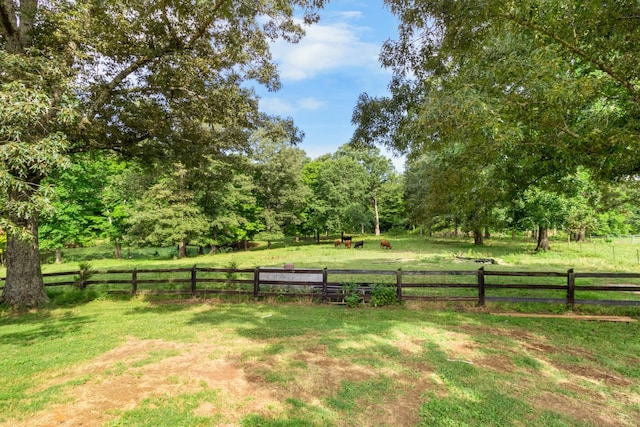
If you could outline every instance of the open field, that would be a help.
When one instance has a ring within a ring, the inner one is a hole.
[[[535,242],[529,239],[490,238],[484,246],[476,247],[469,238],[444,239],[426,238],[411,235],[383,236],[392,242],[393,250],[384,250],[379,247],[379,240],[373,236],[354,236],[354,240],[365,240],[364,248],[347,250],[343,246],[336,249],[333,245],[333,237],[325,239],[319,245],[312,241],[295,242],[291,239],[274,243],[272,250],[267,250],[265,242],[258,242],[258,247],[246,252],[242,251],[196,256],[196,248],[190,248],[190,257],[175,260],[176,248],[123,248],[123,260],[113,260],[113,248],[108,245],[87,248],[67,249],[63,251],[63,264],[54,264],[53,253],[44,257],[43,272],[68,270],[77,267],[78,262],[90,261],[93,268],[162,267],[192,266],[225,267],[233,263],[240,268],[250,268],[258,266],[273,266],[280,267],[285,263],[293,262],[297,268],[344,268],[353,269],[368,268],[391,269],[477,269],[479,264],[461,260],[456,257],[495,258],[499,263],[489,268],[565,271],[570,268],[583,271],[640,272],[640,238],[596,239],[581,243],[569,243],[563,239],[552,241],[552,251],[538,253],[534,252]],[[0,275],[4,275],[4,270],[0,266]]]
[[[0,426],[408,426],[637,426],[640,415],[640,329],[638,308],[610,309],[606,312],[632,316],[627,322],[609,322],[578,315],[516,317],[500,315],[508,307],[408,302],[403,306],[349,308],[345,306],[303,302],[195,300],[148,299],[143,296],[122,299],[98,294],[94,300],[62,299],[42,309],[25,312],[0,308]],[[498,258],[499,263],[485,268],[565,271],[569,268],[586,271],[640,272],[633,256],[637,246],[618,242],[598,243],[594,254],[558,241],[553,252],[534,254],[532,242],[513,242],[495,239],[479,250],[465,241],[424,240],[414,237],[392,238],[393,250],[379,249],[374,238],[366,239],[364,250],[348,250],[331,245],[289,245],[275,249],[202,256],[173,261],[160,250],[157,259],[147,260],[135,256],[126,260],[95,259],[101,247],[68,251],[66,264],[44,264],[44,271],[68,271],[89,258],[93,268],[204,266],[278,266],[291,261],[297,268],[476,269],[480,266],[455,256]],[[614,244],[616,259],[605,258]]]

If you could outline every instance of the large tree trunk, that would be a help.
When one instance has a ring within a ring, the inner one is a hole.
[[[56,264],[60,264],[62,261],[62,248],[56,248],[55,255],[55,262]]]
[[[22,224],[34,236],[28,240],[22,239],[10,231],[7,236],[7,252],[6,257],[7,267],[5,285],[2,295],[2,300],[12,306],[35,307],[50,301],[47,297],[41,272],[39,248],[37,236],[38,232],[38,220],[36,216],[25,220],[14,222],[18,230]]]
[[[538,231],[538,237],[536,251],[542,250],[545,251],[550,250],[550,245],[547,227],[539,226]]]
[[[122,246],[120,242],[116,240],[115,245],[115,255],[116,259],[122,259]]]
[[[178,247],[178,258],[183,258],[187,256],[187,246],[185,241],[181,241]]]
[[[478,228],[473,231],[474,239],[474,245],[479,246],[484,244],[484,238],[482,230]]]
[[[16,230],[24,230],[30,232],[34,237],[27,239],[7,230],[6,278],[1,300],[12,306],[18,306],[35,307],[48,301],[41,272],[39,247],[37,238],[38,234],[38,217],[35,213],[26,217],[10,217]],[[33,34],[32,34],[38,6],[38,0],[24,0],[19,2],[13,1],[2,1],[0,8],[2,13],[3,47],[7,52],[15,54],[23,54],[27,48],[32,47]],[[30,189],[23,193],[20,189],[18,193],[9,197],[24,202],[30,195]],[[25,181],[34,187],[40,184],[40,177],[26,177]]]
[[[585,242],[586,240],[586,228],[582,227],[579,231],[575,233],[574,237],[576,242]]]

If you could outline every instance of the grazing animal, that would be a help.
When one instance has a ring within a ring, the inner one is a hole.
[[[355,242],[354,247],[355,249],[356,247],[356,249],[360,247],[361,248],[363,248],[364,242],[364,241],[360,240],[362,241],[359,241]]]
[[[346,248],[349,249],[351,248],[351,240],[345,240],[344,243]]]
[[[380,243],[380,247],[383,248],[388,249],[392,249],[390,242],[386,240],[381,240]]]
[[[336,239],[334,242],[334,247],[336,247],[340,246],[342,242],[341,241],[340,239]]]
[[[346,241],[350,241],[352,240],[352,236],[343,236],[343,239],[342,240],[346,242]]]

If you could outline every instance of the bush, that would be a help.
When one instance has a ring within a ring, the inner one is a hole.
[[[372,289],[372,293],[370,301],[370,304],[375,307],[394,304],[397,302],[397,298],[396,287],[390,284],[373,284]]]
[[[347,306],[352,308],[358,306],[362,300],[362,295],[360,290],[357,284],[353,282],[345,283],[341,285],[344,296],[344,300]]]

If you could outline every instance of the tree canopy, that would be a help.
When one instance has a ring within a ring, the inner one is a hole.
[[[39,216],[48,206],[48,187],[40,184],[55,170],[68,165],[70,153],[109,149],[125,156],[148,160],[169,157],[172,161],[197,162],[206,155],[247,150],[250,133],[272,119],[259,112],[256,94],[240,85],[249,78],[275,91],[279,86],[277,69],[269,52],[269,42],[280,37],[294,43],[304,35],[303,26],[294,18],[294,10],[303,11],[305,24],[317,21],[317,10],[323,6],[324,0],[302,0],[251,2],[224,0],[172,1],[112,1],[90,0],[70,1],[4,0],[0,2],[0,107],[0,191],[2,226],[8,233],[7,277],[2,299],[13,305],[38,305],[46,300],[40,270],[37,237]]]
[[[382,144],[415,160],[426,154],[429,159],[426,163],[414,163],[413,167],[430,167],[428,188],[436,189],[440,196],[444,183],[464,179],[454,174],[466,174],[469,185],[450,186],[451,215],[462,206],[461,201],[471,199],[477,204],[518,198],[543,181],[547,192],[557,192],[580,167],[587,169],[592,177],[609,180],[623,179],[640,172],[640,95],[637,77],[640,71],[634,51],[640,41],[639,6],[631,2],[612,3],[533,0],[521,1],[459,1],[385,0],[400,21],[398,39],[386,42],[381,53],[381,63],[393,71],[389,97],[374,98],[362,93],[355,108],[352,121],[357,126],[352,143],[363,145]],[[477,187],[482,183],[497,194],[477,193]]]

